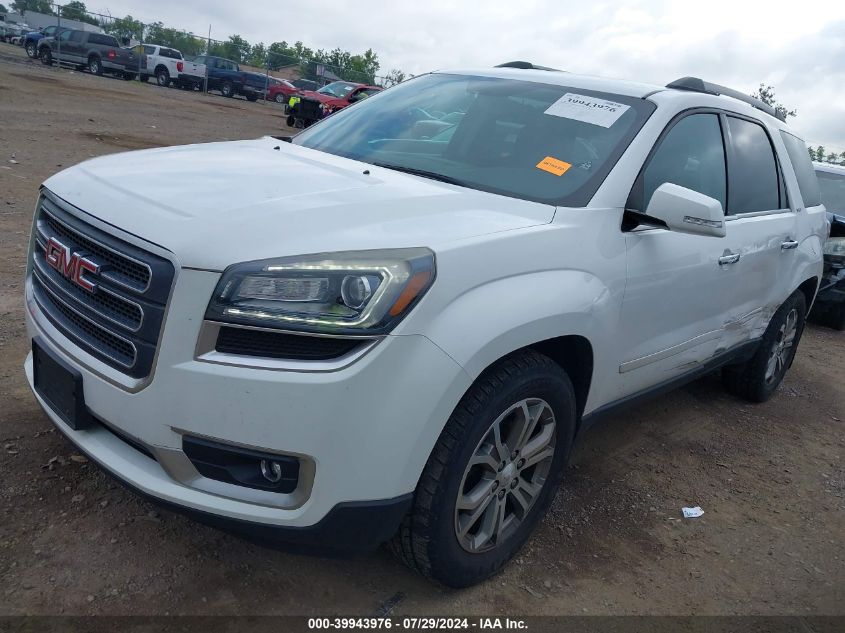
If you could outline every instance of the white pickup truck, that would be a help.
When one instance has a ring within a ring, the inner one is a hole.
[[[177,82],[183,70],[184,60],[181,52],[175,49],[152,44],[140,44],[133,47],[133,51],[140,57],[140,64],[139,73],[141,78],[147,82],[153,76],[160,87],[168,87],[172,83]]]

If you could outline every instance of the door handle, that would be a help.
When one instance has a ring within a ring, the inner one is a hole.
[[[728,265],[737,263],[740,259],[740,253],[734,253],[732,254],[726,254],[720,257],[718,261],[719,265]]]
[[[781,246],[782,250],[791,250],[797,248],[800,242],[790,239],[785,240],[787,241],[782,242]]]

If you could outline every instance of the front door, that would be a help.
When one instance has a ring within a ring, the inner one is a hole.
[[[733,299],[728,289],[729,269],[736,253],[729,242],[722,238],[684,234],[660,228],[640,228],[626,233],[628,267],[626,288],[622,306],[619,360],[620,386],[619,399],[671,380],[699,367],[715,354],[722,337],[723,319]],[[651,194],[663,183],[673,183],[709,196],[726,205],[727,191],[726,157],[720,115],[714,112],[694,112],[675,121],[658,142],[632,190],[627,208],[646,213]]]

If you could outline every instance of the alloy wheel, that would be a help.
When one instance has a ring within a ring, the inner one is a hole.
[[[786,365],[788,361],[790,352],[794,344],[798,326],[798,311],[794,307],[788,314],[778,333],[768,360],[765,376],[765,383],[770,384],[777,379],[785,369]]]
[[[455,506],[455,533],[463,549],[472,553],[481,553],[499,546],[517,529],[537,500],[543,488],[554,458],[556,438],[556,423],[553,411],[547,402],[538,398],[527,398],[512,405],[494,421],[475,449],[462,477]]]

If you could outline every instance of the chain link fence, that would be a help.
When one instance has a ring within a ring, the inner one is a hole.
[[[69,28],[101,31],[116,37],[122,46],[128,47],[143,43],[163,46],[180,51],[187,61],[204,54],[236,61],[241,70],[265,74],[266,80],[265,87],[269,87],[273,80],[307,80],[323,85],[336,81],[346,81],[388,87],[404,80],[406,75],[397,69],[381,75],[377,74],[380,68],[376,54],[369,50],[362,54],[354,54],[338,49],[313,51],[299,42],[291,45],[283,41],[267,45],[260,43],[253,45],[238,35],[232,35],[226,40],[213,39],[211,25],[207,34],[199,35],[187,30],[165,26],[162,22],[144,23],[129,16],[119,17],[91,12],[80,2],[70,2],[64,5],[45,2],[37,3],[39,11],[26,11],[21,17],[34,28],[43,28],[50,25],[64,26]],[[139,55],[139,81],[141,59]]]

